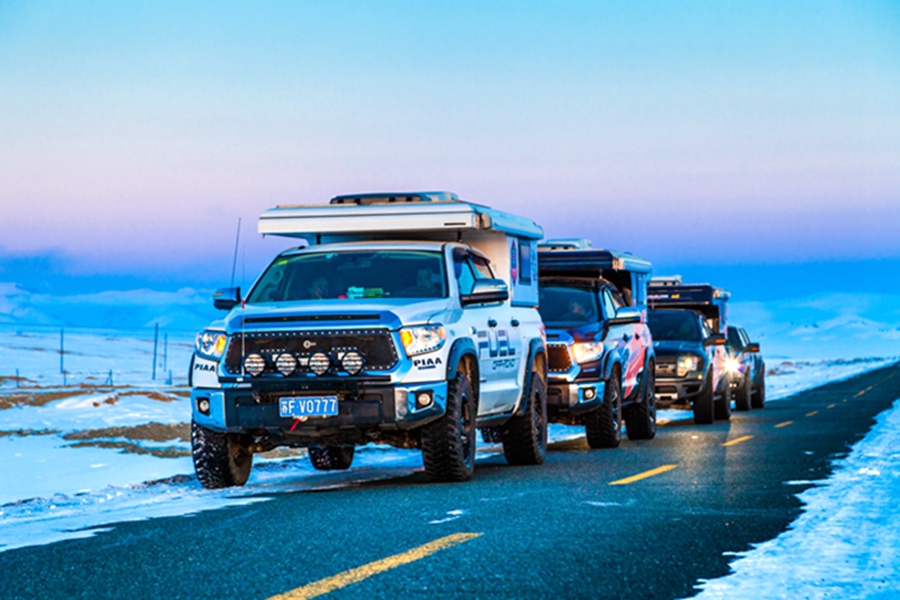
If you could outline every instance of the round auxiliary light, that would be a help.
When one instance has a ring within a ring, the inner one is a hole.
[[[253,353],[246,356],[243,362],[244,368],[245,371],[252,376],[258,376],[265,370],[266,364],[264,357],[257,353]]]
[[[328,355],[320,351],[313,354],[309,359],[308,365],[310,370],[317,375],[322,375],[328,371],[330,367],[330,359]]]
[[[297,359],[291,353],[282,353],[277,358],[275,362],[277,370],[284,376],[288,376],[296,370],[298,363]]]
[[[430,406],[432,402],[432,394],[427,391],[419,392],[416,397],[416,403],[418,408],[424,408]]]
[[[362,370],[364,363],[364,358],[358,351],[352,350],[345,353],[342,358],[342,367],[349,375],[356,375]]]

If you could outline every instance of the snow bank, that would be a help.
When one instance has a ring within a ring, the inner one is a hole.
[[[837,470],[820,486],[798,495],[805,505],[804,513],[784,533],[746,553],[731,565],[735,574],[702,583],[703,592],[697,597],[704,600],[720,599],[799,598],[900,598],[900,501],[900,399],[892,410],[882,413],[872,431],[853,447],[848,457],[837,462]]]

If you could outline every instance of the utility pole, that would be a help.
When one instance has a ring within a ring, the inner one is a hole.
[[[158,339],[158,323],[155,324],[154,338],[153,361],[152,376],[152,380],[156,381],[155,380],[156,376],[157,359]]]

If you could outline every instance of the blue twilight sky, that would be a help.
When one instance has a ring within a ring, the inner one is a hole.
[[[218,285],[230,276],[236,221],[245,223],[238,272],[249,279],[285,242],[255,236],[255,216],[274,203],[321,202],[338,193],[381,190],[449,189],[467,199],[527,215],[543,225],[548,236],[589,237],[599,246],[633,251],[653,261],[658,272],[676,270],[737,285],[768,272],[789,286],[817,285],[836,269],[900,272],[900,3],[895,1],[801,2],[400,2],[0,2],[0,280],[77,288],[79,281],[115,288]]]

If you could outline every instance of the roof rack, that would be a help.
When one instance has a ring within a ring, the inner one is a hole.
[[[636,257],[629,253],[594,249],[561,249],[549,248],[539,245],[538,262],[540,276],[551,276],[602,277],[603,271],[627,271],[639,273],[649,273],[653,270],[651,263],[643,259]]]
[[[455,193],[443,191],[436,191],[434,192],[412,192],[390,193],[371,193],[342,195],[336,196],[330,200],[330,204],[344,204],[363,205],[386,204],[420,202],[436,202],[459,201],[459,197]]]

